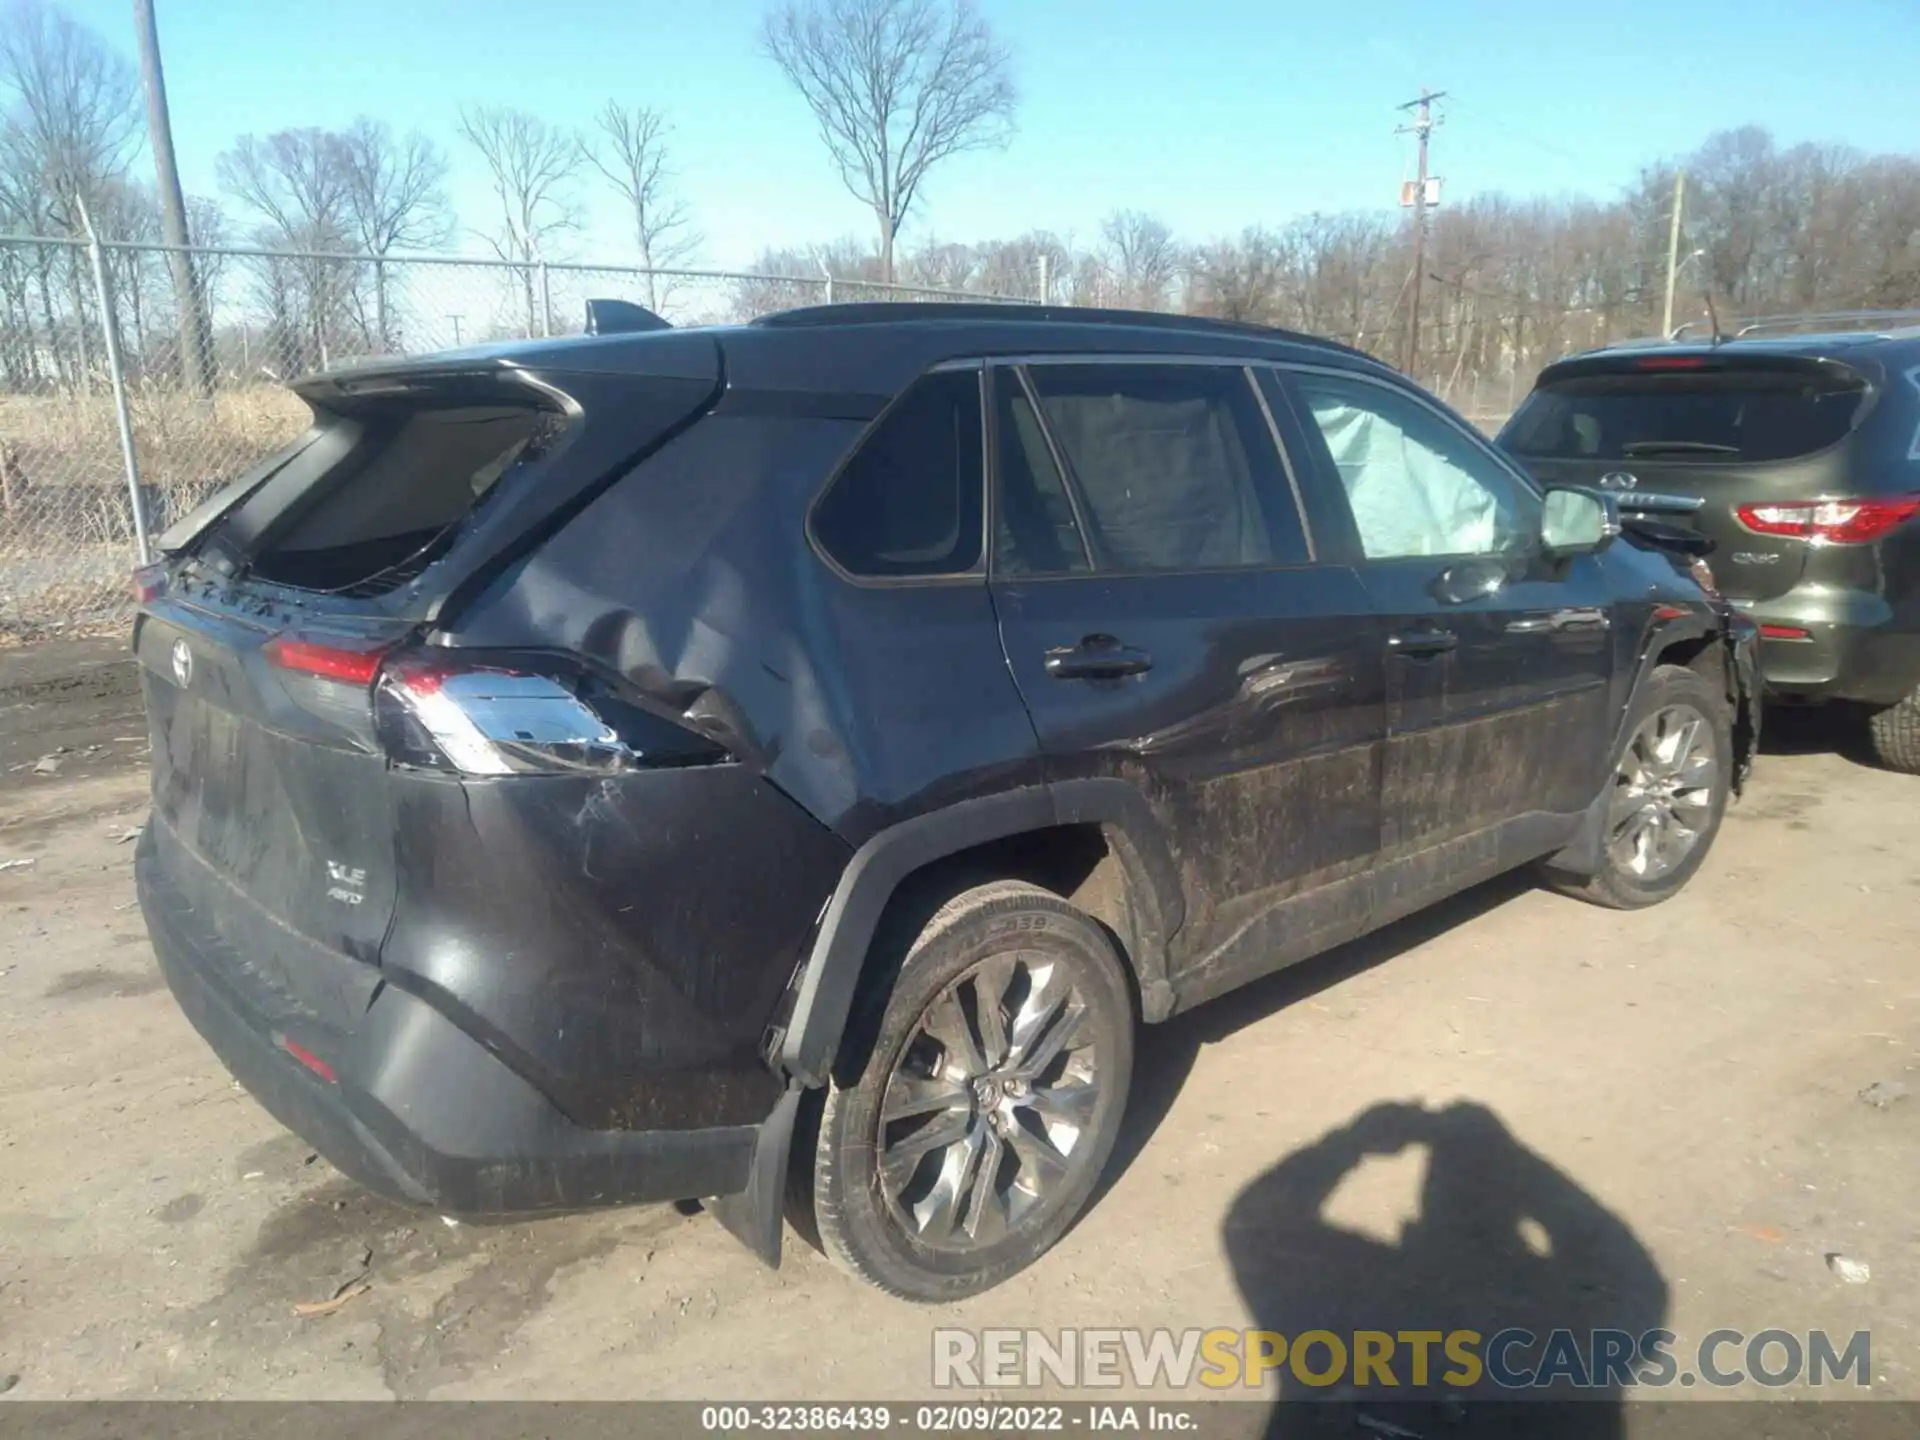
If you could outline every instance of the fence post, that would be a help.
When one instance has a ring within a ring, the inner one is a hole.
[[[553,333],[553,318],[549,268],[543,257],[538,263],[538,270],[542,317],[542,337],[550,338]]]
[[[134,533],[139,563],[144,566],[151,558],[147,529],[145,491],[141,481],[134,439],[127,386],[110,282],[103,247],[83,203],[80,211],[87,230],[87,241],[92,272],[98,298],[122,454],[131,502]]]
[[[830,306],[835,303],[834,278],[830,271],[824,272],[825,304]]]

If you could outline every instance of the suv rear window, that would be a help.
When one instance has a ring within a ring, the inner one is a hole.
[[[1655,457],[1684,462],[1776,461],[1811,454],[1844,439],[1859,414],[1867,391],[1863,381],[1781,372],[1734,370],[1703,373],[1624,373],[1574,377],[1536,389],[1502,432],[1501,443],[1511,453],[1534,458],[1616,461]]]

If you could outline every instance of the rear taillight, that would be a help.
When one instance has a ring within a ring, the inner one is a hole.
[[[133,573],[131,583],[136,604],[144,606],[159,598],[166,590],[167,574],[164,562],[155,562],[136,569]]]
[[[360,646],[336,641],[322,641],[281,634],[263,647],[266,658],[276,667],[296,674],[358,686],[370,686],[379,675],[382,662],[391,645]]]
[[[1803,627],[1781,624],[1763,623],[1759,628],[1763,639],[1781,641],[1806,641],[1811,639],[1811,632]]]
[[[1742,525],[1753,533],[1804,539],[1817,544],[1853,544],[1873,542],[1920,513],[1920,494],[1876,499],[1772,502],[1744,504],[1735,511]]]
[[[374,692],[375,729],[389,756],[398,763],[474,776],[542,774],[613,774],[639,769],[714,763],[728,758],[725,749],[704,735],[616,696],[610,689],[585,675],[411,656],[386,665]]]

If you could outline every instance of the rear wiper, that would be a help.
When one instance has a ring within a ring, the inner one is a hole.
[[[1708,442],[1681,440],[1643,440],[1629,443],[1622,447],[1623,456],[1636,456],[1663,453],[1693,453],[1737,456],[1740,452],[1737,446]]]

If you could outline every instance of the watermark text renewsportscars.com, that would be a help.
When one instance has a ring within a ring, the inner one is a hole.
[[[1275,1385],[1380,1390],[1444,1387],[1519,1391],[1691,1387],[1869,1386],[1872,1373],[1870,1331],[1835,1337],[1824,1331],[1715,1329],[1688,1346],[1670,1330],[1555,1329],[1542,1334],[1516,1327],[1497,1330],[1309,1330],[1290,1335],[1270,1330],[1223,1328],[935,1329],[932,1333],[932,1383],[938,1389],[1089,1388],[1256,1390]]]

